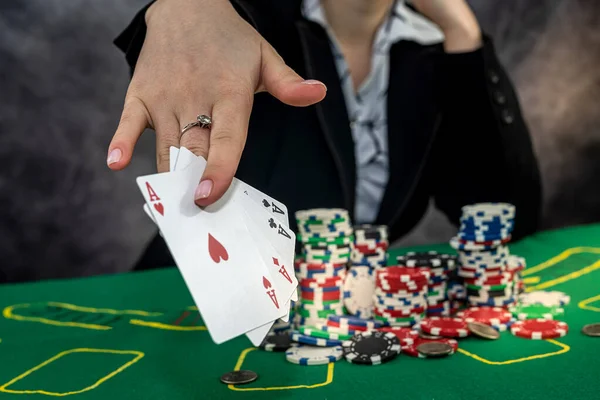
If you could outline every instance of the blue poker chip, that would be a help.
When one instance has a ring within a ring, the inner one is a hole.
[[[427,304],[425,301],[409,303],[404,303],[397,305],[393,305],[387,304],[384,302],[377,301],[376,304],[377,308],[385,310],[395,310],[403,308],[418,308],[423,307]]]
[[[300,292],[319,293],[330,292],[341,291],[341,287],[337,286],[329,287],[319,287],[313,288],[302,286],[300,286]]]
[[[486,256],[505,256],[507,251],[505,247],[506,246],[498,246],[486,252]],[[482,253],[478,250],[463,250],[461,256],[464,257],[471,257],[480,258]]]
[[[328,320],[335,322],[341,325],[349,325],[354,326],[365,327],[371,329],[379,328],[384,326],[383,322],[381,321],[370,319],[364,319],[359,317],[349,316],[329,315]]]
[[[510,236],[510,232],[504,232],[497,234],[487,234],[483,235],[475,234],[468,234],[462,232],[458,234],[458,238],[462,240],[472,241],[479,242],[486,242],[496,240],[505,240]]]
[[[341,340],[321,338],[313,337],[305,335],[297,331],[292,331],[290,335],[291,340],[299,343],[322,347],[328,347],[339,346],[343,343]]]
[[[486,301],[473,301],[468,298],[468,303],[472,306],[490,306],[495,307],[493,306],[499,307],[509,305],[514,303],[515,301],[514,297],[511,297],[506,299],[492,298]]]

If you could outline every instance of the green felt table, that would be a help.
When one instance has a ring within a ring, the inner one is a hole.
[[[306,367],[288,363],[283,353],[269,353],[254,349],[245,336],[217,346],[211,340],[176,269],[71,280],[0,286],[0,399],[64,397],[87,399],[296,399],[388,399],[400,397],[414,399],[521,399],[534,400],[600,398],[600,339],[585,336],[579,332],[584,324],[600,321],[600,224],[542,233],[511,245],[511,252],[526,257],[529,267],[524,273],[529,289],[551,289],[570,293],[572,300],[563,319],[570,325],[570,334],[558,340],[535,341],[514,337],[507,331],[495,342],[469,338],[461,340],[459,352],[449,358],[424,360],[401,355],[391,362],[377,366],[352,365],[342,360],[334,364]],[[220,375],[235,368],[250,369],[259,374],[259,379],[251,385],[236,387],[220,384]],[[451,251],[447,245],[427,247],[443,251]],[[391,254],[399,254],[409,249],[396,249]]]

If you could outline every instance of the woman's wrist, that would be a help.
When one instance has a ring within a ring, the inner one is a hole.
[[[448,53],[472,52],[480,48],[482,44],[482,35],[480,27],[476,20],[473,20],[466,24],[449,27],[443,30],[445,38],[444,45],[445,51]]]

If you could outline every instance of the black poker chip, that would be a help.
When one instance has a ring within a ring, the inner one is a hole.
[[[399,340],[394,333],[390,332],[372,331],[366,331],[354,335],[352,339],[343,343],[344,356],[347,361],[355,364],[376,365],[384,363],[394,359],[400,353],[401,345]]]
[[[404,255],[397,256],[396,261],[398,265],[404,265],[408,267],[422,267],[446,269],[452,269],[456,266],[457,260],[456,256],[440,253],[433,251],[427,252],[410,252]]]
[[[466,292],[467,296],[480,297],[487,297],[491,298],[506,297],[509,293],[510,295],[510,289],[508,290],[482,290],[466,289]]]
[[[271,352],[283,352],[287,350],[292,347],[293,343],[289,335],[287,334],[278,334],[268,335],[263,341],[259,347],[263,350]]]

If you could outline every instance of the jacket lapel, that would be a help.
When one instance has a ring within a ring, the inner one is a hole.
[[[390,72],[388,91],[387,117],[388,123],[389,179],[382,201],[377,219],[378,223],[393,225],[399,217],[411,196],[423,170],[439,121],[435,68],[440,54],[438,46],[423,46],[409,41],[400,41],[392,46],[390,53]]]
[[[355,184],[356,178],[354,146],[348,115],[345,105],[345,101],[327,34],[323,28],[317,24],[307,20],[301,19],[296,22],[304,55],[305,65],[307,78],[320,80],[328,87],[327,94],[324,100],[315,105],[316,110],[320,125],[336,165],[344,193],[345,207],[353,217],[355,201]]]

